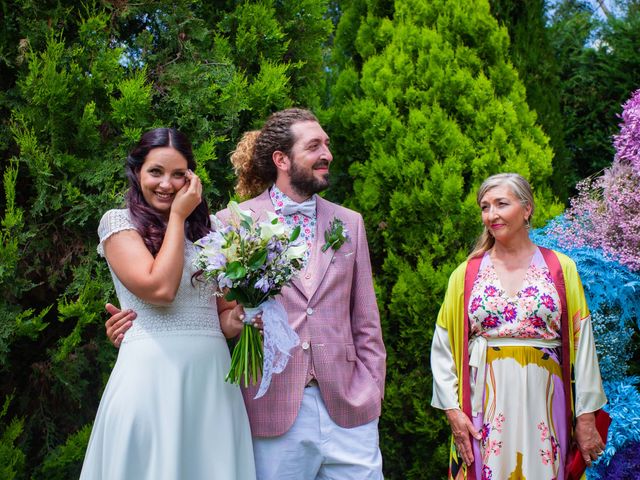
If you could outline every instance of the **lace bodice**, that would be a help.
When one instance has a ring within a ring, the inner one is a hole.
[[[119,302],[122,309],[130,308],[138,314],[132,326],[125,335],[124,342],[154,335],[185,334],[222,336],[217,311],[213,286],[191,277],[196,271],[193,265],[197,247],[191,242],[185,239],[185,257],[182,278],[174,301],[168,306],[153,305],[141,299],[128,290],[120,281],[111,267],[109,266]],[[102,218],[98,230],[100,241],[97,250],[100,255],[104,257],[104,242],[113,235],[124,230],[135,229],[127,209],[108,210]]]

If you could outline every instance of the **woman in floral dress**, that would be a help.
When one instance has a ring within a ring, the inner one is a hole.
[[[518,174],[499,174],[488,178],[480,188],[477,198],[485,228],[472,254],[452,273],[434,333],[431,356],[434,384],[432,406],[444,410],[453,432],[449,478],[550,480],[564,478],[566,456],[572,441],[576,443],[588,465],[602,453],[604,444],[595,427],[594,412],[606,403],[595,351],[589,312],[574,262],[565,255],[538,247],[529,238],[528,231],[534,208],[533,196],[528,182]]]

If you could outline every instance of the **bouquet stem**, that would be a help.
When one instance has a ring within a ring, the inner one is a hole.
[[[248,387],[250,383],[256,385],[258,378],[258,374],[262,375],[263,359],[263,352],[262,339],[259,330],[250,325],[245,324],[241,333],[240,338],[233,350],[230,369],[224,381],[236,384],[243,384],[244,387]]]

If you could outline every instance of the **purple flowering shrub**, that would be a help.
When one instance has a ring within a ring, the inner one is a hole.
[[[570,208],[564,214],[565,221],[554,225],[554,233],[563,245],[575,247],[588,246],[601,249],[607,257],[619,262],[634,271],[640,271],[640,90],[637,90],[623,106],[622,120],[620,133],[613,138],[616,154],[611,167],[604,170],[601,176],[584,180],[577,185],[578,195],[571,200]]]
[[[620,133],[614,137],[614,146],[616,150],[616,159],[623,163],[631,166],[634,171],[636,176],[640,176],[640,90],[637,90],[623,106],[623,111],[621,115],[622,120]]]

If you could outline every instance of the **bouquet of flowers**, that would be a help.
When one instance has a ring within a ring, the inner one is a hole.
[[[203,278],[217,284],[217,295],[224,295],[227,301],[236,301],[245,307],[244,326],[239,340],[232,353],[231,368],[225,380],[238,384],[244,380],[244,387],[257,383],[258,373],[263,375],[256,399],[262,396],[268,388],[273,373],[280,373],[286,365],[290,350],[300,342],[297,334],[290,327],[283,307],[273,299],[301,268],[307,245],[299,241],[300,227],[291,231],[271,212],[267,212],[268,220],[260,223],[254,221],[248,212],[240,209],[237,203],[232,201],[227,205],[232,215],[229,224],[225,225],[218,221],[215,230],[195,243],[201,248],[196,258],[195,266],[202,271]],[[251,326],[251,319],[262,311],[263,326],[263,341],[258,330]]]

